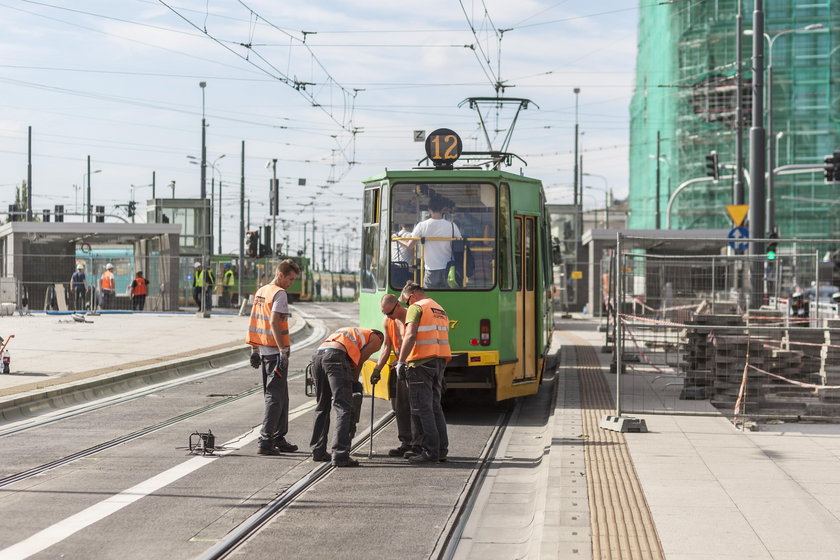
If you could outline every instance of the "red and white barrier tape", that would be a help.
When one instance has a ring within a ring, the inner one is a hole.
[[[819,385],[792,380],[776,374],[771,373],[754,366],[747,364],[749,368],[772,377],[796,386],[818,390],[835,389],[840,389],[840,386]]]

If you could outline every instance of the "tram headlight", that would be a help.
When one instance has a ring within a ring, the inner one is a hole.
[[[489,319],[480,319],[480,331],[479,342],[481,346],[489,346],[491,342],[491,328]]]

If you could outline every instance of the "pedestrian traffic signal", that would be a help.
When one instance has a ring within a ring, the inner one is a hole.
[[[719,162],[718,155],[716,151],[712,151],[709,155],[705,156],[706,162],[706,170],[707,176],[711,177],[717,182],[719,178]]]
[[[828,155],[824,157],[824,181],[827,183],[833,182],[837,179],[835,179],[837,168],[837,161],[835,155]]]
[[[64,205],[55,205],[54,210],[55,218],[55,222],[63,222],[64,220]]]
[[[104,223],[105,221],[105,207],[103,206],[96,206],[95,209],[95,221],[99,223]]]
[[[136,212],[136,202],[134,201],[129,201],[128,205],[127,210],[128,217],[134,217]]]
[[[772,261],[776,260],[777,256],[777,250],[778,244],[777,240],[779,236],[777,231],[773,231],[775,232],[770,233],[769,237],[771,241],[768,242],[766,249],[766,257],[768,261]]]

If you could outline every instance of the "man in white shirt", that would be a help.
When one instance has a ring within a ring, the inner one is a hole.
[[[429,200],[428,206],[430,218],[417,224],[411,234],[413,238],[426,238],[422,251],[424,262],[424,274],[423,287],[428,288],[447,288],[447,263],[452,260],[451,239],[461,238],[461,233],[457,226],[443,217],[443,212],[446,203],[442,197],[433,194]],[[416,239],[405,242],[408,250],[412,250],[417,243]],[[429,238],[446,238],[446,240],[429,240]]]

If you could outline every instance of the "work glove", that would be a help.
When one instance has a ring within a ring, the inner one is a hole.
[[[396,362],[394,365],[394,371],[396,372],[397,378],[401,380],[405,380],[406,378],[407,364],[404,362]]]
[[[260,367],[262,359],[261,358],[260,354],[257,352],[252,352],[249,359],[251,367],[256,369]]]
[[[274,372],[276,375],[280,376],[284,375],[287,371],[288,367],[288,358],[282,353],[277,355],[278,356]]]
[[[370,377],[370,381],[371,385],[376,385],[381,379],[381,368],[374,368],[372,373]]]

